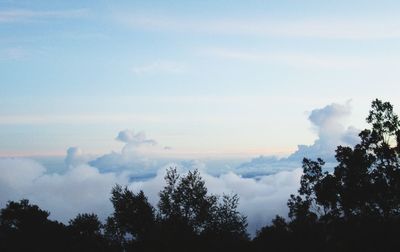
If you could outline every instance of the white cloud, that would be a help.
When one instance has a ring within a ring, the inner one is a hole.
[[[208,19],[204,20],[191,18],[184,18],[165,16],[153,16],[134,13],[119,12],[114,15],[115,20],[120,23],[124,24],[135,29],[140,29],[158,31],[163,31],[191,33],[203,33],[237,35],[249,35],[273,37],[302,38],[337,39],[387,39],[400,38],[400,31],[398,28],[400,25],[400,21],[397,17],[389,19],[388,17],[377,20],[367,20],[354,18],[346,19],[312,18],[286,21],[261,18],[253,19]]]
[[[139,66],[135,66],[132,68],[132,72],[138,75],[147,74],[179,74],[185,72],[185,66],[179,63],[172,61],[158,60],[151,63]]]
[[[0,23],[23,22],[31,21],[36,20],[43,19],[66,18],[76,18],[83,17],[88,15],[88,11],[84,9],[66,10],[41,11],[23,9],[13,9],[7,10],[0,11]]]
[[[295,193],[299,187],[299,183],[302,172],[301,169],[294,169],[296,170],[279,172],[271,175],[266,175],[262,176],[257,179],[251,178],[244,178],[232,172],[224,174],[218,177],[211,176],[207,174],[203,175],[206,181],[206,185],[211,193],[219,194],[228,193],[236,193],[240,198],[240,203],[239,207],[240,211],[248,217],[249,227],[249,231],[254,234],[255,231],[271,221],[276,214],[280,214],[286,218],[288,210],[286,204],[290,194]]]
[[[88,212],[96,211],[104,218],[112,208],[108,202],[109,194],[112,186],[116,183],[128,184],[128,178],[126,174],[122,174],[118,175],[110,173],[101,174],[97,169],[86,165],[79,165],[75,167],[70,167],[64,174],[49,174],[46,168],[40,164],[30,159],[22,159],[0,158],[0,200],[2,208],[8,200],[19,200],[23,198],[28,198],[33,202],[38,204],[44,209],[51,210],[51,218],[60,220],[64,222],[81,212]]]
[[[214,57],[227,60],[250,61],[255,61],[265,63],[287,65],[285,66],[300,68],[325,69],[362,69],[369,68],[375,70],[381,68],[386,69],[391,67],[400,63],[398,59],[394,57],[387,57],[389,56],[379,57],[352,56],[346,55],[297,52],[283,52],[253,51],[225,48],[206,48],[204,49],[200,49],[198,53],[201,55]]]
[[[154,175],[157,169],[159,169],[162,162],[160,163],[161,158],[154,158],[161,156],[168,151],[163,148],[164,147],[159,146],[155,140],[147,138],[145,132],[140,132],[136,133],[131,130],[124,130],[119,132],[115,140],[123,142],[125,144],[120,153],[116,152],[112,152],[101,156],[88,162],[91,165],[103,171],[107,171],[120,172],[126,170],[133,174],[132,175],[141,177],[142,176],[149,176]]]
[[[315,109],[309,114],[309,119],[318,135],[318,139],[310,146],[303,145],[299,145],[297,151],[288,158],[295,158],[299,159],[304,157],[315,158],[320,157],[328,161],[333,159],[336,147],[340,145],[348,145],[353,146],[359,142],[358,133],[361,132],[353,127],[346,128],[342,123],[343,119],[350,114],[351,110],[350,101],[344,104],[345,105],[333,103],[320,109]]]
[[[317,132],[319,137],[326,138],[339,134],[343,131],[343,126],[340,121],[346,116],[350,115],[351,109],[350,104],[350,100],[345,105],[333,103],[324,107],[320,109],[316,109],[312,110],[309,116],[310,121],[314,126]]]
[[[279,159],[274,157],[268,157],[261,156],[239,166],[237,172],[247,176],[261,176],[265,174],[272,174],[284,170],[292,170],[299,167],[303,158],[312,158],[310,159],[323,158],[331,169],[335,162],[334,156],[336,148],[340,145],[349,146],[353,146],[361,140],[358,136],[359,130],[351,126],[346,128],[342,122],[351,112],[350,100],[346,104],[341,104],[333,103],[322,108],[312,110],[309,116],[309,119],[313,126],[313,130],[317,133],[317,138],[312,145],[298,145],[298,149],[292,154],[286,158]]]
[[[90,155],[86,155],[80,147],[71,147],[67,149],[67,153],[64,161],[67,166],[70,167],[74,167],[82,164],[86,164],[92,158],[94,158]]]
[[[155,140],[147,138],[144,132],[139,132],[135,134],[134,131],[126,129],[127,130],[120,131],[117,137],[116,136],[116,140],[126,143],[136,145],[142,145],[144,144],[155,145],[157,144]]]

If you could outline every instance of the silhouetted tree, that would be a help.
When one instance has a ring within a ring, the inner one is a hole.
[[[112,193],[111,201],[114,207],[114,213],[107,219],[105,235],[110,239],[111,243],[119,245],[126,248],[132,246],[136,243],[154,239],[155,219],[154,209],[149,202],[142,190],[136,194],[129,190],[127,187],[123,188],[119,185],[116,185],[112,190],[111,195]]]
[[[288,224],[283,217],[277,215],[272,221],[271,225],[263,227],[262,229],[258,230],[256,236],[253,240],[253,247],[257,251],[263,251],[267,249],[271,251],[274,251],[278,252],[283,251],[295,251],[296,249],[293,242],[290,229]]]
[[[1,210],[0,219],[0,247],[1,251],[70,251],[71,249],[70,245],[71,238],[66,228],[63,224],[53,221],[48,220],[49,212],[42,210],[36,205],[30,204],[28,200],[25,199],[18,202],[11,201],[7,203],[6,207]]]
[[[101,233],[102,224],[99,220],[97,215],[93,213],[89,214],[85,213],[86,214],[79,214],[73,219],[69,221],[69,226],[72,231],[79,234],[79,235],[87,237],[95,237],[100,235]]]
[[[227,195],[223,195],[221,199],[213,206],[210,220],[208,222],[204,232],[211,234],[219,239],[244,240],[248,240],[248,235],[246,230],[247,226],[247,218],[238,211],[237,209],[239,201],[239,198],[236,194],[231,196]]]
[[[400,230],[399,222],[400,204],[400,123],[398,117],[393,111],[393,107],[390,103],[374,100],[366,121],[371,125],[371,129],[365,129],[359,135],[361,142],[353,147],[345,146],[338,146],[336,153],[337,164],[333,173],[323,172],[324,162],[320,159],[314,161],[304,158],[303,163],[303,172],[300,188],[297,195],[291,195],[288,202],[290,223],[288,225],[288,230],[299,249],[334,251],[383,251],[387,249],[392,249],[399,245],[398,239],[392,235]],[[257,239],[262,239],[267,231],[274,230],[273,226],[264,228],[258,235]]]
[[[180,177],[175,169],[173,168],[168,170],[165,179],[167,184],[160,193],[160,200],[158,205],[160,215],[163,221],[172,225],[177,225],[186,230],[184,231],[194,234],[200,234],[204,229],[211,217],[213,207],[217,201],[217,197],[212,195],[208,195],[205,183],[197,170],[189,171],[186,176]]]
[[[162,236],[166,238],[168,243],[179,243],[178,248],[201,250],[214,248],[214,250],[223,249],[237,249],[236,245],[241,244],[249,238],[246,231],[247,224],[246,217],[240,214],[237,209],[239,199],[237,195],[230,196],[225,195],[221,198],[215,195],[209,195],[204,181],[197,170],[190,171],[185,175],[181,177],[175,168],[169,168],[165,177],[166,185],[160,193],[159,210],[159,218],[161,226]],[[188,244],[197,244],[195,248]]]
[[[69,228],[71,232],[74,239],[74,251],[109,251],[110,248],[106,240],[102,234],[102,225],[98,218],[97,214],[79,214],[73,219],[69,221]]]

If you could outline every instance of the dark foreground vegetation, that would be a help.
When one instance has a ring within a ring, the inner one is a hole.
[[[398,251],[400,247],[400,123],[390,103],[374,100],[367,121],[372,128],[364,130],[359,134],[361,142],[352,148],[339,146],[336,151],[337,164],[333,173],[323,172],[324,160],[303,160],[303,174],[297,195],[291,195],[288,201],[289,215],[287,219],[278,216],[268,225],[258,231],[254,239],[250,239],[246,231],[246,217],[239,213],[237,209],[239,198],[235,195],[214,196],[208,193],[204,182],[197,171],[193,171],[184,176],[180,176],[175,169],[169,169],[165,178],[166,184],[160,194],[160,199],[156,209],[151,205],[142,191],[136,193],[118,185],[113,188],[110,199],[114,207],[114,212],[103,225],[95,214],[80,214],[70,221],[68,225],[47,219],[50,214],[25,200],[18,202],[9,202],[0,215],[0,251]]]

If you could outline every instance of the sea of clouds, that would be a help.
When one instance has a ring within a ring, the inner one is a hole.
[[[334,103],[312,111],[308,118],[319,136],[312,145],[299,145],[297,151],[285,158],[279,158],[271,156],[261,156],[234,166],[230,165],[218,167],[202,160],[181,160],[155,157],[145,153],[167,152],[170,148],[160,146],[155,140],[147,138],[143,132],[136,133],[130,130],[125,130],[118,133],[116,140],[123,142],[124,146],[120,152],[113,152],[97,157],[87,155],[78,147],[71,147],[67,151],[62,169],[51,169],[42,162],[29,158],[0,158],[0,207],[4,207],[8,200],[19,200],[25,198],[51,212],[50,218],[67,223],[69,219],[75,217],[78,213],[93,212],[98,214],[102,220],[114,211],[109,200],[111,188],[117,184],[125,185],[134,191],[143,190],[153,205],[157,204],[159,191],[163,188],[165,171],[170,167],[175,167],[182,173],[195,169],[199,169],[210,193],[217,194],[237,194],[240,198],[239,210],[248,217],[249,226],[248,230],[253,235],[257,229],[269,223],[276,213],[286,217],[288,210],[286,204],[289,195],[297,191],[302,173],[301,164],[303,157],[315,158],[320,157],[327,161],[328,166],[334,167],[334,151],[337,145],[354,145],[359,141],[358,130],[353,127],[344,127],[341,122],[351,112],[350,103],[338,104]]]

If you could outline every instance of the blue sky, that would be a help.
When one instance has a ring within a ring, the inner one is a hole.
[[[400,97],[399,81],[400,51],[400,3],[396,1],[117,1],[0,1],[0,156],[63,155],[69,146],[79,146],[89,153],[99,154],[121,149],[122,145],[114,139],[119,131],[126,129],[146,132],[147,136],[164,146],[171,146],[177,156],[254,156],[262,154],[291,154],[298,144],[312,144],[318,135],[307,118],[312,110],[334,102],[343,104],[351,100],[352,113],[345,123],[362,129],[371,100],[376,97],[396,103]]]

